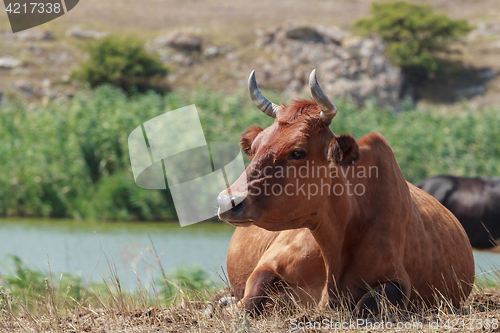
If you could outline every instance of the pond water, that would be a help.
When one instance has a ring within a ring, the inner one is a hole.
[[[181,228],[178,223],[95,223],[61,220],[0,219],[0,272],[9,271],[10,262],[8,255],[18,256],[31,268],[49,272],[49,263],[51,272],[77,274],[86,280],[100,281],[104,280],[108,281],[114,267],[123,286],[132,291],[137,285],[138,278],[144,287],[161,276],[160,267],[154,253],[153,244],[165,272],[171,275],[183,268],[201,268],[211,274],[213,282],[223,283],[218,275],[223,275],[221,267],[225,267],[226,253],[234,227],[221,223],[201,223]],[[493,271],[500,269],[500,254],[474,251],[477,275],[500,279]]]
[[[177,270],[187,268],[201,268],[213,276],[212,280],[222,282],[216,275],[222,273],[221,266],[225,268],[226,253],[234,227],[223,223],[201,223],[182,228],[178,223],[98,223],[58,220],[34,220],[10,219],[0,221],[0,272],[8,271],[11,264],[8,255],[18,256],[29,268],[50,271],[59,273],[64,272],[80,275],[87,282],[90,278],[94,281],[109,281],[110,276],[115,268],[122,285],[129,290],[137,286],[138,277],[144,287],[154,279],[161,277],[161,272],[158,257],[164,270],[169,275],[174,275]],[[154,248],[158,256],[154,255]]]

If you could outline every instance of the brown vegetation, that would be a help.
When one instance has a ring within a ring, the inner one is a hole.
[[[66,333],[87,332],[109,333],[114,332],[295,332],[306,331],[310,332],[343,331],[399,332],[424,331],[442,332],[455,331],[498,332],[500,316],[500,296],[498,288],[477,288],[460,309],[450,309],[443,300],[441,307],[415,312],[387,309],[384,314],[376,318],[370,317],[363,322],[358,322],[358,318],[346,309],[329,310],[319,313],[313,309],[295,304],[280,304],[273,308],[268,308],[266,314],[256,319],[252,319],[234,307],[220,309],[209,319],[204,313],[208,303],[197,300],[190,300],[181,297],[177,299],[177,304],[168,308],[152,307],[138,294],[134,296],[104,295],[98,299],[101,307],[94,307],[84,302],[73,308],[67,307],[55,309],[53,302],[58,301],[48,298],[36,304],[35,309],[29,310],[22,305],[18,311],[14,311],[4,304],[0,318],[0,332],[62,332]],[[317,325],[316,329],[299,329],[308,325]],[[328,325],[322,328],[318,325]]]
[[[41,85],[42,80],[49,78],[52,84],[65,84],[62,80],[85,56],[81,46],[87,41],[66,36],[65,32],[76,25],[86,29],[123,34],[131,31],[150,43],[157,37],[179,30],[194,32],[202,36],[207,44],[218,45],[230,44],[234,46],[238,65],[230,68],[226,57],[218,57],[208,62],[188,67],[173,68],[172,74],[176,76],[174,87],[191,89],[202,83],[215,90],[231,92],[244,86],[249,72],[253,69],[251,61],[258,50],[253,47],[257,36],[255,31],[289,23],[323,25],[328,27],[337,26],[347,30],[355,20],[368,15],[371,0],[345,1],[327,1],[317,0],[310,2],[292,0],[285,3],[259,0],[250,2],[240,0],[225,2],[220,0],[200,1],[193,0],[187,1],[176,0],[168,1],[152,0],[146,2],[99,0],[83,0],[68,14],[39,28],[53,31],[55,40],[36,42],[13,42],[9,40],[9,27],[6,12],[0,11],[0,29],[6,31],[0,38],[0,56],[15,56],[23,60],[23,65],[15,70],[0,70],[0,90],[6,89],[11,82],[22,79],[35,81],[35,85]],[[430,103],[454,102],[478,94],[475,100],[480,104],[492,104],[499,101],[500,81],[499,77],[487,83],[485,91],[479,91],[483,73],[472,70],[465,70],[444,81],[437,79],[421,92]],[[414,2],[431,4],[437,12],[444,12],[452,18],[467,19],[473,26],[498,22],[500,11],[497,0],[471,1],[428,0]],[[456,58],[463,60],[468,69],[490,68],[500,70],[497,59],[500,51],[491,37],[480,36],[460,46],[464,53]],[[478,89],[464,88],[460,94],[451,98],[442,98],[452,93],[441,90],[444,85],[460,81],[455,85],[459,88],[471,80],[478,81]]]

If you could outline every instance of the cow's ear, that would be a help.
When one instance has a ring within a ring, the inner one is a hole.
[[[339,165],[343,166],[347,166],[353,164],[359,157],[359,153],[358,146],[354,138],[350,135],[341,135],[337,136],[331,141],[329,149],[329,155],[333,162]]]
[[[252,158],[251,147],[253,142],[256,137],[263,129],[258,126],[250,126],[241,134],[239,143],[241,148],[249,158]]]

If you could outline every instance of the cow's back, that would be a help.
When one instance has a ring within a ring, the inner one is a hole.
[[[405,268],[410,276],[413,286],[422,297],[432,297],[434,291],[430,286],[436,288],[443,296],[458,295],[469,295],[474,281],[474,261],[470,242],[462,226],[453,214],[429,194],[408,183],[409,189],[414,203],[412,221],[409,225],[406,237],[406,247],[404,256]],[[453,296],[453,305],[458,305],[460,300]],[[415,293],[412,293],[414,301],[420,297]],[[449,282],[444,283],[443,278]]]

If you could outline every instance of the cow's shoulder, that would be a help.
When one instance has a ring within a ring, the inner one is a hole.
[[[372,132],[368,134],[367,134],[358,140],[357,142],[359,146],[364,148],[383,151],[390,150],[392,151],[389,144],[385,138],[380,133],[376,132]]]
[[[362,159],[365,164],[375,165],[380,166],[385,165],[387,166],[397,164],[393,151],[386,139],[379,133],[373,132],[364,136],[357,141]]]

